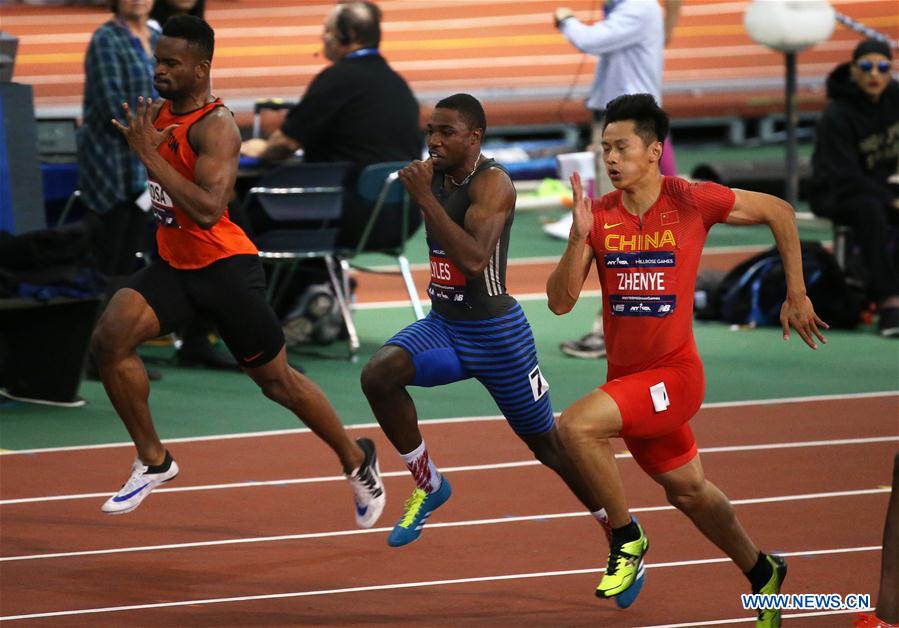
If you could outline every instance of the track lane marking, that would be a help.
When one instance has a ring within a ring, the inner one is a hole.
[[[872,444],[887,442],[899,442],[899,436],[883,436],[877,437],[775,443],[711,447],[698,449],[699,454],[726,453],[812,447],[837,446]],[[259,481],[253,481],[174,487],[164,487],[155,489],[155,493],[171,493],[294,485],[345,481],[343,474],[334,476],[319,476]],[[0,500],[0,506],[34,503],[100,498],[109,496],[109,491],[101,492],[32,497]],[[516,468],[542,465],[536,458],[522,461],[441,467],[441,473],[448,473]],[[381,477],[402,477],[408,474],[407,470],[381,472]],[[620,452],[615,454],[616,459],[632,458],[630,452]]]
[[[701,409],[710,409],[802,403],[842,400],[852,400],[888,397],[899,397],[899,391],[873,391],[873,392],[815,395],[810,396],[702,403]],[[311,433],[311,429],[303,427],[290,429],[215,435],[162,439],[164,444],[198,442]],[[0,451],[0,460],[8,456],[36,454],[135,446],[130,442],[96,444]],[[419,420],[422,425],[436,425],[458,423],[468,423],[484,421],[506,421],[502,415],[483,415],[470,417],[453,417]],[[381,428],[375,421],[344,426],[348,430]]]
[[[227,539],[144,546],[138,546],[14,556],[0,557],[0,563],[105,555],[220,546],[329,538],[391,532],[392,526],[366,529],[354,529],[260,537]],[[451,528],[551,520],[591,516],[589,512],[574,512],[527,515],[447,522],[429,522],[427,528]],[[729,500],[734,505],[753,505],[782,502],[864,496],[889,493],[891,489],[881,488],[839,491]],[[674,506],[667,505],[630,508],[631,513],[640,513],[674,511]]]
[[[513,580],[602,573],[604,568],[587,568],[567,570],[523,573],[424,581],[418,581],[331,589],[300,591],[179,601],[94,608],[14,615],[0,617],[0,621],[8,621],[127,611],[242,602],[379,591]],[[783,552],[779,554],[786,557],[801,557],[879,551],[882,546],[861,546],[859,547]],[[664,569],[688,566],[706,565],[730,562],[728,557],[647,564],[646,569]]]
[[[748,623],[755,623],[756,617],[746,617],[744,618],[734,618],[710,620],[705,621],[644,626],[638,628],[685,628],[697,626],[715,626],[725,624]],[[801,613],[796,613],[782,614],[782,619],[788,619],[838,615],[854,613],[868,612],[874,609],[869,607],[864,609],[838,610]]]

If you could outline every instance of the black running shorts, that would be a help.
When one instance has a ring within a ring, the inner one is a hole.
[[[256,255],[235,255],[217,261],[203,268],[192,270],[174,269],[163,260],[158,260],[131,277],[125,286],[140,293],[156,314],[163,334],[179,330],[186,322],[199,315],[214,322],[220,335],[240,365],[249,369],[265,365],[276,356],[284,345],[284,337],[279,321],[266,300],[264,269]]]

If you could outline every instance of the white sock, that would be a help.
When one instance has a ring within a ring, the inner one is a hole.
[[[442,479],[436,467],[430,458],[423,440],[417,448],[410,452],[405,454],[400,454],[415,480],[417,487],[429,493],[438,490],[441,484]]]
[[[602,527],[608,542],[609,541],[611,544],[611,538],[612,530],[606,510],[602,508],[596,511],[590,513]]]
[[[602,508],[596,511],[590,513],[600,524],[609,525],[609,519],[606,510]]]

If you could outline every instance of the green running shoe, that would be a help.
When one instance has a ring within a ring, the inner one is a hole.
[[[753,591],[754,593],[772,595],[780,593],[782,585],[787,573],[787,564],[784,558],[774,555],[767,555],[767,561],[772,567],[772,574],[769,580],[763,585],[759,591]],[[757,615],[756,628],[780,628],[781,624],[781,609],[760,609]]]
[[[643,573],[643,559],[649,547],[648,540],[641,526],[634,520],[640,532],[640,536],[637,540],[621,544],[612,542],[608,561],[608,565],[601,581],[595,591],[596,596],[604,599],[614,597],[627,591]]]

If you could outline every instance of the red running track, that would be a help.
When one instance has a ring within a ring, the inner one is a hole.
[[[433,456],[454,485],[454,497],[432,517],[421,540],[403,549],[387,548],[385,535],[399,514],[412,483],[376,427],[352,428],[378,441],[388,494],[388,507],[377,529],[362,532],[353,528],[350,494],[329,451],[308,432],[170,443],[183,475],[127,516],[108,517],[98,507],[127,471],[134,450],[124,446],[0,456],[0,619],[49,614],[15,622],[39,626],[403,625],[414,622],[426,626],[624,626],[753,619],[738,600],[746,586],[741,574],[678,513],[666,505],[662,493],[625,454],[619,461],[631,506],[647,530],[652,543],[647,584],[637,604],[624,612],[591,596],[607,551],[598,528],[554,475],[530,460],[529,453],[500,419],[425,423],[423,430]],[[734,500],[739,517],[759,546],[791,556],[787,593],[876,593],[880,543],[892,461],[897,445],[897,395],[751,405],[720,405],[704,408],[693,422],[707,474]],[[849,615],[789,619],[789,625],[849,625]]]

